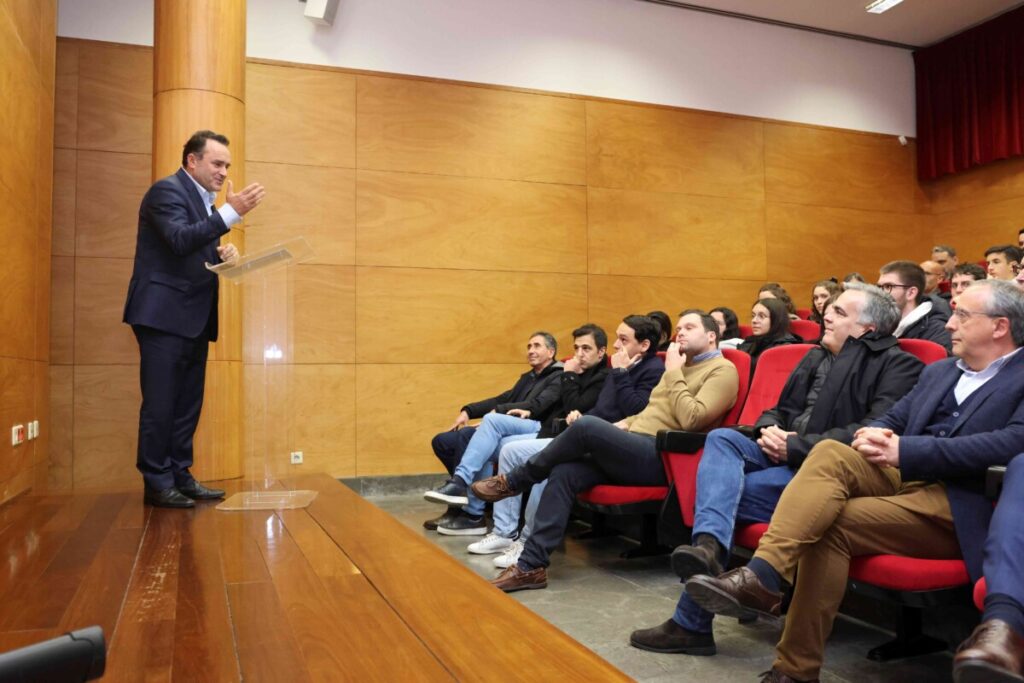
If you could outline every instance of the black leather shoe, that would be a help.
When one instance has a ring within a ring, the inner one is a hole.
[[[630,636],[630,644],[634,647],[648,651],[662,653],[685,654],[700,656],[710,656],[716,654],[716,647],[714,641],[713,634],[705,634],[692,632],[680,626],[670,618],[664,623],[652,628],[634,631]]]
[[[194,479],[187,484],[178,487],[178,490],[184,495],[193,500],[209,500],[222,498],[226,495],[224,490],[209,488]]]
[[[178,508],[191,508],[196,505],[191,499],[185,496],[177,489],[172,487],[159,491],[152,490],[147,487],[144,493],[144,503],[155,507]]]
[[[457,507],[449,507],[444,514],[436,518],[430,519],[423,522],[423,527],[428,530],[432,531],[436,531],[440,525],[451,521],[457,516],[461,510]]]
[[[440,486],[424,493],[424,498],[431,502],[447,504],[451,506],[455,506],[468,505],[467,488],[466,484],[459,478],[453,476],[452,478]]]

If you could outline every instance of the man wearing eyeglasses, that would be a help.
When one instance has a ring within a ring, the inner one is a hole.
[[[685,591],[701,607],[717,614],[737,617],[778,616],[784,585],[795,581],[794,593],[772,669],[763,681],[812,681],[818,679],[827,638],[845,592],[851,557],[886,553],[928,559],[963,559],[972,580],[991,577],[981,624],[959,649],[953,663],[953,681],[1019,681],[1024,673],[1024,593],[1019,560],[1024,552],[1020,487],[1004,490],[999,505],[1008,505],[997,516],[983,493],[987,467],[1013,463],[1024,447],[1024,324],[1024,293],[1008,281],[987,280],[973,283],[957,300],[956,311],[947,324],[955,356],[926,366],[915,388],[870,426],[859,429],[850,447],[836,441],[819,442],[783,493],[754,557],[746,566],[715,576],[697,575],[686,582]],[[1011,483],[1021,480],[1018,463],[1010,465]]]
[[[950,333],[945,327],[949,314],[941,308],[929,297],[924,294],[925,286],[925,272],[919,265],[909,261],[894,261],[882,266],[877,285],[891,295],[900,309],[902,318],[894,334],[897,338],[910,339],[923,339],[937,343],[944,347],[949,354],[953,351]]]

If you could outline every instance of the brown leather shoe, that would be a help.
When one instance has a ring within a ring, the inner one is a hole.
[[[716,577],[705,575],[697,575],[685,582],[685,592],[702,608],[713,613],[745,620],[757,617],[765,617],[773,620],[779,617],[782,594],[770,591],[763,586],[755,574],[748,567],[741,567],[724,573]]]
[[[1024,683],[1024,639],[1019,635],[1004,621],[995,619],[981,623],[965,641],[958,647],[953,664],[953,678],[955,683]]]
[[[813,679],[805,681],[792,678],[774,668],[760,675],[762,676],[760,683],[819,683],[819,679]]]
[[[504,474],[499,475],[480,480],[472,484],[471,488],[474,495],[481,500],[488,502],[494,502],[517,495],[521,492],[514,490],[510,487]]]
[[[542,567],[525,572],[519,569],[517,564],[513,564],[501,572],[491,583],[506,593],[530,589],[542,589],[547,587],[546,569]]]

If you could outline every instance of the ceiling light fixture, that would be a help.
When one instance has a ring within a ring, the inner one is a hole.
[[[866,11],[870,13],[881,14],[901,3],[904,0],[875,0],[865,7]]]

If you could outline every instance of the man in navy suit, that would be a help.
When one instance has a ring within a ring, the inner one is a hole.
[[[181,170],[154,183],[143,198],[140,208],[133,274],[129,284],[123,321],[131,325],[139,344],[142,399],[139,428],[137,466],[145,481],[145,503],[159,507],[192,508],[196,499],[222,498],[225,492],[203,486],[189,472],[193,459],[193,437],[202,407],[208,343],[217,340],[218,278],[205,265],[239,258],[235,245],[218,246],[218,239],[262,200],[265,190],[256,182],[236,194],[228,180],[225,204],[219,209],[214,208],[215,193],[223,187],[231,161],[227,137],[207,130],[196,132],[183,147]]]
[[[785,491],[749,565],[716,576],[698,575],[687,580],[686,593],[710,612],[739,617],[779,614],[783,584],[796,578],[795,590],[773,666],[764,681],[817,681],[826,641],[846,588],[850,557],[873,554],[892,554],[935,559],[963,558],[973,579],[980,578],[993,506],[982,494],[987,467],[1007,464],[1023,449],[1024,433],[1024,294],[1010,282],[989,280],[973,283],[957,300],[957,309],[947,323],[955,357],[927,366],[914,389],[873,424],[858,431],[851,447],[829,440],[817,445]],[[965,643],[975,656],[957,663],[957,671],[973,668],[1019,675],[1003,663],[1023,660],[1020,616],[1014,621],[988,620],[988,628]],[[1020,680],[991,676],[984,680]]]

